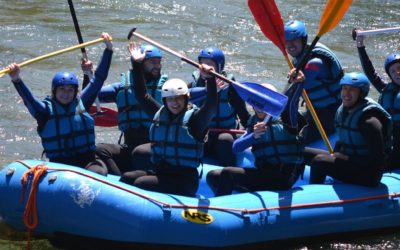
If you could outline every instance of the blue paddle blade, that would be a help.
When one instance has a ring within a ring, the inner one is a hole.
[[[241,83],[234,83],[233,85],[239,96],[246,102],[252,106],[256,108],[264,111],[273,116],[279,116],[284,109],[288,101],[288,97],[280,93],[274,91],[258,83],[250,82],[243,82]]]

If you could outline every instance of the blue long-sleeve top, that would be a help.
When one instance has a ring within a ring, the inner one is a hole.
[[[288,96],[288,102],[284,110],[281,115],[281,121],[284,126],[292,133],[297,133],[300,129],[298,123],[298,107],[299,99],[301,95],[303,88],[303,82],[298,84],[293,84],[285,93],[286,96]],[[253,137],[253,127],[248,127],[245,133],[241,137],[234,141],[232,149],[234,153],[239,153],[252,146],[257,140]]]
[[[88,109],[94,102],[98,93],[107,77],[111,62],[113,51],[105,49],[103,55],[94,75],[90,81],[87,87],[81,92],[80,98],[85,108]],[[25,105],[28,109],[29,113],[37,120],[40,127],[46,123],[50,115],[49,110],[43,101],[34,96],[28,86],[21,80],[13,83],[18,93],[23,100]]]

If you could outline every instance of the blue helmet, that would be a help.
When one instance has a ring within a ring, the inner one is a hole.
[[[348,85],[360,88],[363,93],[367,96],[369,92],[370,86],[370,82],[369,80],[364,73],[353,72],[351,73],[346,73],[341,80],[340,83],[341,86],[346,85]]]
[[[385,68],[386,73],[390,76],[389,71],[390,66],[394,64],[395,63],[400,62],[400,52],[394,52],[396,53],[389,54],[386,59],[385,62],[384,66]]]
[[[220,49],[213,47],[209,47],[202,49],[198,56],[198,58],[199,62],[201,58],[207,58],[212,60],[216,63],[217,67],[217,72],[219,73],[223,71],[225,62],[225,58],[224,54]]]
[[[75,74],[74,73],[64,72],[57,72],[53,78],[52,83],[52,88],[54,89],[57,87],[67,85],[72,85],[77,88],[78,88],[78,80]]]
[[[156,58],[162,58],[162,56],[161,52],[158,48],[151,45],[141,45],[141,52],[144,53],[142,52],[146,51],[146,54],[145,59]]]
[[[300,21],[294,20],[286,23],[284,27],[285,36],[285,40],[288,41],[290,41],[299,38],[304,38],[306,42],[307,40],[308,34],[304,23]]]

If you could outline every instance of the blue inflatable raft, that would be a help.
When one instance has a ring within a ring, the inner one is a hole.
[[[119,182],[116,176],[105,177],[76,167],[33,160],[25,160],[9,164],[0,171],[0,215],[5,223],[18,230],[26,230],[25,219],[36,234],[45,235],[56,245],[65,245],[75,249],[74,243],[94,249],[157,248],[233,248],[253,247],[270,243],[330,235],[400,228],[400,172],[385,173],[378,188],[370,188],[333,182],[323,185],[308,185],[308,166],[303,180],[299,180],[291,190],[276,192],[237,193],[229,196],[214,197],[205,180],[206,172],[219,167],[209,164],[204,164],[204,171],[197,197],[186,197],[147,191]],[[27,174],[27,184],[24,189],[20,179],[26,172],[36,166],[39,171],[43,163],[48,169],[40,175]],[[243,165],[250,165],[253,159],[248,151],[237,157]]]

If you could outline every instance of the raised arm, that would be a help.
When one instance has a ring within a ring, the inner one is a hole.
[[[136,47],[135,43],[130,43],[128,48],[131,55],[131,60],[133,71],[134,79],[134,83],[133,87],[135,91],[135,96],[137,100],[140,104],[143,109],[150,117],[154,117],[155,113],[163,106],[159,103],[148,93],[144,78],[143,61],[144,60],[146,51],[140,52],[140,48]]]
[[[210,77],[206,79],[207,83],[207,98],[200,109],[194,113],[190,121],[191,132],[194,137],[199,140],[203,139],[208,130],[209,124],[214,116],[216,112],[217,108],[217,88],[216,84],[215,77]],[[212,70],[212,67],[201,63],[201,70],[207,72]]]
[[[44,102],[40,100],[34,96],[33,95],[31,91],[28,87],[22,80],[20,77],[20,68],[17,64],[13,63],[8,66],[9,67],[11,71],[9,75],[10,75],[12,82],[18,93],[21,97],[30,114],[37,120],[46,120],[48,116],[48,111]]]
[[[100,90],[108,75],[109,70],[111,62],[113,51],[113,46],[111,41],[111,37],[107,33],[103,33],[102,36],[106,45],[106,49],[104,50],[103,55],[97,68],[92,78],[89,82],[87,87],[82,91],[81,99],[86,109],[88,109],[94,102]]]
[[[366,51],[366,49],[364,43],[364,37],[362,36],[357,36],[356,39],[356,44],[358,51],[359,56],[362,67],[365,74],[370,81],[377,90],[377,91],[381,93],[383,89],[387,84],[383,80],[376,71]]]

